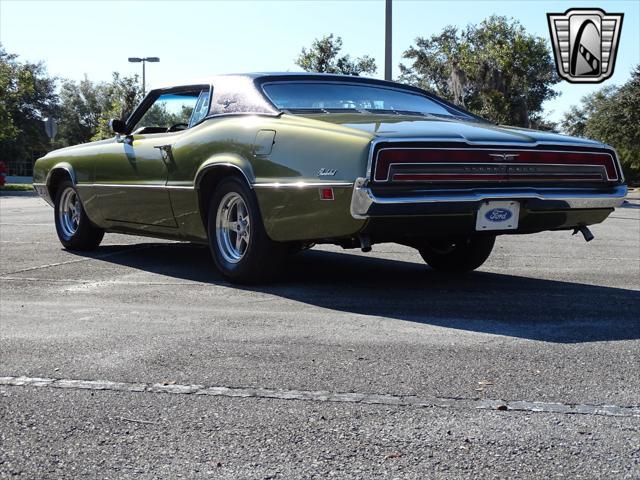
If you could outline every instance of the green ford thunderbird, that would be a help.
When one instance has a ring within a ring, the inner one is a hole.
[[[345,75],[287,74],[220,75],[207,82],[152,90],[126,120],[112,120],[114,138],[57,150],[36,161],[33,186],[54,208],[55,224],[60,241],[67,249],[88,250],[97,248],[106,231],[205,243],[209,245],[216,265],[225,276],[238,282],[255,281],[277,271],[286,254],[324,242],[369,251],[374,243],[394,242],[414,247],[431,267],[448,272],[465,272],[479,267],[489,256],[497,235],[559,230],[580,231],[588,241],[592,236],[587,226],[601,222],[624,200],[627,190],[614,149],[594,141],[538,131],[494,125],[421,89],[385,81]]]

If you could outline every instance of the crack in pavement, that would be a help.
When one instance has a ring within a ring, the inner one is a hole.
[[[132,248],[128,248],[90,257],[86,257],[60,262],[25,268],[0,274],[0,278],[15,274],[48,268],[64,265],[77,263],[94,260],[98,260],[121,254],[123,254],[153,248],[163,244],[154,244],[150,245],[147,244]]]
[[[538,413],[597,415],[624,417],[640,417],[640,406],[593,405],[530,401],[506,401],[495,399],[481,399],[451,398],[344,392],[317,391],[286,389],[248,388],[216,386],[151,383],[116,382],[105,380],[88,380],[6,376],[0,378],[0,386],[71,389],[76,390],[109,391],[145,393],[214,396],[241,398],[252,398],[302,401],[356,403],[405,407],[475,409],[512,411]]]
[[[46,278],[24,277],[5,277],[0,275],[0,281],[31,282],[54,283],[86,285],[101,284],[117,285],[148,286],[191,286],[196,285],[211,286],[211,282],[205,282],[188,280],[181,282],[159,282],[137,281],[107,280],[100,281],[83,279],[60,279]],[[222,285],[227,285],[225,284],[219,283]]]

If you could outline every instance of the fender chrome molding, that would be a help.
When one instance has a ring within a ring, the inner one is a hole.
[[[357,219],[365,219],[370,217],[369,212],[373,205],[391,205],[437,203],[459,203],[501,199],[508,200],[533,199],[545,201],[565,202],[569,209],[582,209],[615,208],[622,204],[627,193],[626,185],[615,186],[609,193],[563,189],[536,189],[530,188],[497,190],[491,191],[478,191],[470,190],[462,192],[448,191],[439,191],[432,194],[425,194],[410,196],[381,197],[374,194],[366,185],[366,179],[359,177],[354,186],[351,207],[351,215]]]
[[[76,185],[77,181],[74,169],[69,163],[63,162],[55,165],[50,169],[47,175],[45,182],[47,186],[50,186],[51,177],[52,177],[56,170],[65,170],[69,176],[73,184]]]
[[[287,188],[297,188],[301,189],[308,188],[347,187],[354,187],[354,182],[309,182],[301,181],[299,182],[273,182],[255,183],[251,186],[254,188],[270,188],[274,189]]]
[[[77,185],[77,182],[75,172],[72,166],[66,162],[62,162],[53,166],[48,172],[44,182],[36,182],[32,183],[34,189],[42,199],[43,198],[49,205],[54,206],[55,199],[51,197],[49,190],[52,177],[56,171],[62,170],[66,172],[74,185]]]
[[[240,167],[232,163],[226,162],[221,162],[219,163],[213,163],[206,166],[197,172],[196,177],[194,182],[195,188],[199,190],[201,181],[203,176],[211,169],[223,167],[232,168],[237,170],[241,173],[250,189],[253,188],[253,184],[250,180],[246,172]]]

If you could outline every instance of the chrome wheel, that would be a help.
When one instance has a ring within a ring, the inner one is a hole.
[[[72,238],[77,231],[80,223],[82,208],[79,197],[74,189],[68,186],[63,192],[59,204],[59,209],[58,213],[59,217],[59,224],[63,234],[67,238]]]
[[[221,254],[226,261],[232,263],[237,263],[242,259],[246,252],[249,245],[251,233],[251,226],[249,214],[247,206],[241,195],[235,192],[230,192],[223,197],[219,204],[216,217],[216,240]]]

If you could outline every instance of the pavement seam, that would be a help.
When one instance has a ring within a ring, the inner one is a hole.
[[[98,260],[121,254],[129,253],[156,247],[162,244],[155,244],[151,245],[144,245],[133,248],[127,248],[113,252],[107,253],[93,257],[88,257],[60,262],[31,267],[5,273],[0,276],[0,278],[15,274],[20,273],[48,268],[94,260]]]
[[[2,222],[4,223],[0,223],[0,226],[45,226],[49,227],[53,225],[50,223],[10,223]]]
[[[542,413],[596,415],[622,417],[640,417],[640,406],[592,405],[534,401],[505,401],[497,399],[478,399],[434,397],[344,392],[297,390],[289,389],[249,388],[217,386],[207,386],[198,384],[186,385],[181,384],[117,382],[105,380],[89,380],[6,376],[0,378],[0,386],[48,388],[79,390],[155,393],[206,396],[217,396],[235,398],[250,398],[323,402],[354,403],[405,407],[473,409]]]

